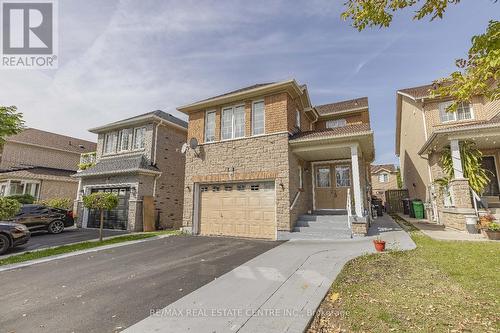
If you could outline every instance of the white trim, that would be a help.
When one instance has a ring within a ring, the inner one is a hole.
[[[215,109],[205,110],[204,128],[203,139],[204,143],[209,143],[216,142],[216,124],[217,110]],[[213,133],[214,140],[210,141],[207,141],[207,131],[208,119],[208,115],[210,114],[213,113],[214,115],[214,121],[213,126],[214,126],[213,130],[214,134]]]
[[[463,171],[462,167],[460,150],[459,141],[455,139],[451,140],[450,141],[451,155],[452,159],[454,174],[454,179],[462,179],[463,177]]]
[[[352,174],[353,178],[352,185],[354,194],[355,206],[355,212],[358,217],[363,217],[363,206],[361,188],[359,164],[359,152],[358,150],[360,146],[356,143],[351,145],[351,156]]]
[[[265,118],[266,114],[265,100],[264,99],[260,99],[252,101],[251,108],[251,133],[250,133],[252,137],[257,136],[265,135],[266,133],[266,116]],[[255,118],[254,111],[254,105],[257,103],[263,103],[263,133],[257,134],[254,133],[254,127],[255,129],[254,122]]]
[[[407,97],[416,102],[417,100],[412,96],[406,93],[399,91],[397,91],[397,94]]]
[[[360,107],[349,109],[339,111],[335,111],[324,113],[319,114],[319,117],[322,117],[330,115],[337,115],[346,114],[358,111],[367,110],[370,108],[367,106],[364,107]],[[315,108],[317,107],[319,106],[315,106]]]
[[[153,165],[156,165],[157,158],[157,154],[158,138],[158,133],[159,127],[161,123],[158,123],[155,128],[155,137],[154,148],[154,152]]]
[[[155,121],[159,121],[167,125],[171,126],[187,131],[187,128],[178,124],[172,122],[158,116],[150,114],[146,114],[141,116],[135,117],[131,119],[118,121],[113,123],[101,126],[88,129],[89,132],[93,133],[98,134],[113,130],[145,121],[151,120]]]
[[[220,141],[225,141],[237,139],[246,137],[246,115],[245,104],[243,103],[239,103],[231,106],[221,107],[221,120],[220,125],[221,123],[220,136]],[[243,135],[241,136],[235,137],[236,122],[235,121],[235,109],[242,107],[243,107]],[[223,139],[223,126],[224,112],[230,110],[231,114],[231,137],[226,139]]]
[[[292,144],[302,142],[308,142],[321,141],[331,139],[340,138],[353,137],[364,136],[368,135],[373,134],[373,133],[372,129],[368,131],[360,132],[345,134],[338,134],[327,136],[316,137],[303,139],[300,138],[291,140],[290,143]]]

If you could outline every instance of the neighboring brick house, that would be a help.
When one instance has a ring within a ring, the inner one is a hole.
[[[455,113],[445,112],[451,98],[435,98],[431,96],[433,85],[426,85],[417,87],[399,90],[397,94],[397,112],[396,153],[400,159],[401,174],[404,187],[408,189],[410,198],[420,198],[428,203],[427,216],[432,220],[460,229],[465,229],[465,216],[475,213],[467,180],[463,178],[461,159],[459,150],[460,142],[471,139],[483,153],[483,166],[491,172],[490,182],[481,195],[485,203],[489,202],[490,206],[498,205],[499,185],[498,181],[500,150],[500,100],[489,101],[485,96],[476,96],[468,103],[462,103]],[[444,176],[440,161],[442,152],[446,147],[450,147],[453,156],[455,176],[448,188],[442,188],[435,184],[435,180]]]
[[[96,146],[94,142],[48,132],[32,128],[27,128],[19,134],[7,137],[1,150],[0,161],[0,196],[30,194],[37,200],[45,200],[53,198],[65,198],[75,200],[79,182],[70,176],[77,171],[81,153],[95,151]]]
[[[374,158],[373,134],[370,128],[368,99],[364,98],[318,106],[312,106],[306,85],[298,85],[295,80],[274,83],[258,84],[177,108],[189,116],[188,138],[199,143],[198,148],[187,150],[183,226],[194,234],[221,235],[274,239],[278,238],[278,231],[288,232],[292,231],[299,216],[311,212],[325,213],[346,210],[348,188],[354,201],[355,229],[360,233],[366,232],[368,199],[369,167]]]
[[[372,195],[382,200],[382,201],[385,206],[385,192],[388,190],[398,190],[397,173],[396,167],[392,164],[382,164],[380,165],[371,165],[371,175]]]
[[[186,143],[187,123],[165,112],[158,110],[88,130],[98,135],[98,140],[95,165],[77,173],[74,177],[81,178],[81,183],[76,205],[78,219],[77,224],[82,227],[99,227],[99,213],[82,208],[82,195],[103,191],[115,193],[119,196],[119,206],[105,215],[105,227],[112,229],[125,229],[131,231],[143,231],[143,201],[145,197],[152,197],[154,201],[154,217],[157,228],[179,228],[182,223],[182,216],[185,158],[181,151],[182,144]]]

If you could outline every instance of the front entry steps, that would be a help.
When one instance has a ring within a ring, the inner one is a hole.
[[[300,216],[292,232],[280,231],[278,233],[278,240],[330,240],[351,239],[351,231],[348,225],[348,218],[347,214],[342,215],[338,214],[332,215],[318,215],[304,215]]]

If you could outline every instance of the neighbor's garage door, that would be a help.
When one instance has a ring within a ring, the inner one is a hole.
[[[130,192],[130,188],[114,188],[92,189],[91,193],[100,192],[115,193],[118,197],[118,204],[116,208],[112,210],[104,212],[104,220],[103,227],[107,229],[115,229],[126,230],[127,228]],[[89,210],[87,225],[88,228],[100,228],[100,210]]]
[[[256,182],[252,183],[221,184],[217,185],[200,185],[201,196],[200,205],[200,234],[205,235],[224,235],[242,237],[275,239],[276,230],[275,215],[275,190],[273,182]]]

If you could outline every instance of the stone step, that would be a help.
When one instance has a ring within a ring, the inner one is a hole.
[[[347,227],[348,223],[347,218],[346,220],[340,221],[299,221],[298,220],[294,227],[306,227],[331,228],[336,228],[344,226]]]
[[[314,231],[321,232],[338,231],[342,231],[349,230],[347,223],[342,225],[326,226],[325,225],[305,226],[298,226],[294,227],[293,232],[305,232]]]
[[[320,221],[328,222],[343,221],[347,221],[347,215],[301,215],[298,220],[299,221],[313,221],[322,222]]]
[[[347,215],[347,210],[343,209],[335,209],[333,210],[317,210],[313,211],[313,215],[328,216],[343,215]]]

